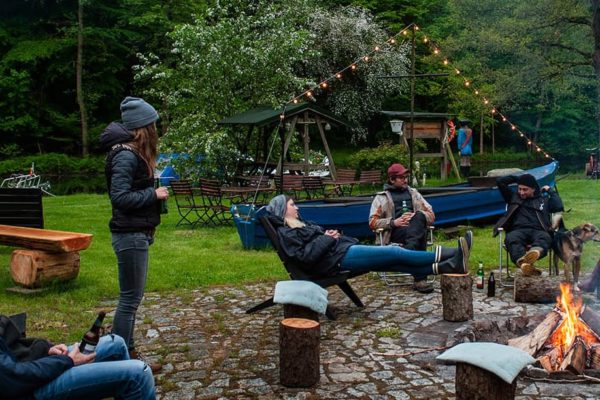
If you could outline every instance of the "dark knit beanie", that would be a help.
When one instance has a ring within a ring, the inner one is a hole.
[[[538,188],[538,185],[536,180],[534,176],[530,174],[524,174],[520,176],[519,177],[517,183],[519,185],[523,185],[534,189]]]
[[[128,129],[134,129],[146,126],[156,121],[159,117],[157,111],[148,103],[141,98],[128,96],[120,104],[122,124]]]

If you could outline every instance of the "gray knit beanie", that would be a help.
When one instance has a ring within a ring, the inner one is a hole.
[[[266,209],[272,214],[284,219],[287,208],[287,202],[289,198],[288,196],[282,194],[274,197],[269,203]]]
[[[146,126],[156,121],[159,117],[157,111],[147,102],[140,98],[127,96],[120,104],[122,124],[128,129],[134,129]]]

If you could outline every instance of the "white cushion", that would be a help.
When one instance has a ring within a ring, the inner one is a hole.
[[[283,281],[277,282],[273,299],[274,303],[285,304],[292,304],[306,307],[318,313],[325,314],[328,302],[328,292],[318,285],[310,281],[296,280],[291,281]]]

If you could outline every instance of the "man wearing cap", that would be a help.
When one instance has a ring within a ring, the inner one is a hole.
[[[535,177],[529,174],[524,174],[519,176],[511,175],[498,178],[497,183],[499,189],[508,206],[507,210],[494,227],[494,237],[499,233],[498,228],[503,228],[506,232],[505,244],[512,260],[523,272],[523,276],[538,275],[542,273],[533,266],[535,262],[546,255],[552,243],[552,233],[551,213],[563,211],[563,205],[558,193],[546,185],[540,189]],[[517,182],[517,191],[513,192],[508,186]],[[530,246],[528,251],[526,246]]]
[[[370,208],[369,223],[370,228],[375,232],[383,230],[381,235],[376,235],[376,243],[386,245],[393,243],[397,243],[410,250],[425,250],[427,243],[427,227],[434,222],[435,216],[431,206],[416,189],[408,186],[409,172],[402,164],[394,163],[388,169],[388,175],[389,183],[384,184],[384,190],[376,195]],[[433,286],[427,282],[427,276],[421,276],[413,275],[414,281],[413,289],[423,293],[429,293],[433,290]]]

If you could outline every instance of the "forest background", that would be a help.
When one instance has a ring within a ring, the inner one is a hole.
[[[217,168],[240,159],[239,142],[245,133],[228,130],[216,124],[220,119],[264,104],[278,107],[384,44],[385,49],[331,86],[314,94],[316,102],[353,123],[352,132],[331,132],[334,144],[372,147],[383,140],[396,140],[380,110],[409,111],[410,101],[408,79],[381,79],[381,75],[410,73],[410,37],[398,33],[413,22],[418,26],[416,73],[451,73],[447,76],[417,80],[415,110],[447,113],[472,120],[476,134],[475,151],[480,150],[479,133],[483,132],[482,151],[491,153],[493,131],[495,152],[534,152],[511,128],[512,124],[563,165],[582,167],[589,149],[599,143],[599,119],[600,23],[597,19],[600,1],[562,0],[505,1],[487,0],[356,0],[210,1],[188,0],[3,0],[0,6],[0,161],[33,154],[63,153],[76,158],[102,154],[97,139],[108,122],[119,119],[119,103],[125,95],[140,95],[156,106],[160,113],[161,151],[201,154]],[[511,121],[504,124],[490,105]],[[482,96],[473,95],[475,86]],[[390,37],[399,39],[391,46]]]

